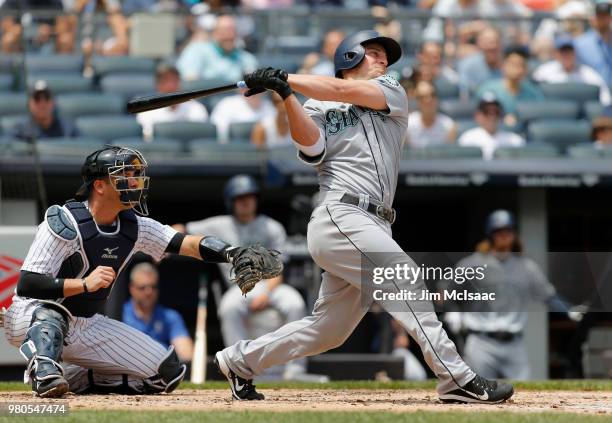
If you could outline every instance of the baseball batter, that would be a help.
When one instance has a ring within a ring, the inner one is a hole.
[[[185,375],[185,365],[181,364],[173,347],[167,350],[153,339],[121,322],[106,317],[101,314],[114,282],[136,252],[143,252],[160,261],[166,253],[185,255],[215,263],[229,262],[233,265],[237,283],[247,293],[262,276],[277,275],[283,270],[276,253],[260,248],[233,247],[214,237],[186,236],[169,227],[147,217],[146,203],[149,179],[146,175],[147,162],[138,151],[116,146],[98,150],[87,157],[82,169],[84,183],[76,194],[76,200],[71,200],[63,206],[54,205],[48,209],[25,259],[13,301],[2,321],[8,341],[18,348],[27,361],[24,382],[31,381],[33,392],[42,397],[60,397],[69,390],[76,393],[107,392],[148,394],[174,391]]]
[[[317,167],[322,203],[313,212],[308,227],[308,246],[313,259],[324,271],[319,296],[311,315],[254,340],[243,340],[217,353],[215,359],[220,370],[228,379],[234,398],[250,400],[264,399],[256,390],[251,380],[266,368],[300,357],[319,354],[342,344],[366,313],[373,299],[362,284],[362,257],[375,266],[416,265],[391,237],[391,226],[396,216],[392,206],[397,182],[401,151],[408,125],[408,101],[402,86],[385,74],[387,67],[401,58],[401,49],[398,43],[373,31],[362,31],[346,38],[337,48],[334,59],[336,78],[307,75],[290,75],[271,68],[259,70],[245,77],[249,95],[273,89],[284,99],[291,131],[300,160]],[[437,390],[443,401],[495,403],[506,401],[513,393],[512,385],[480,378],[466,365],[447,336],[431,307],[420,304],[417,311],[410,301],[379,301],[419,344],[427,362],[439,379]],[[388,294],[412,289],[405,281],[389,280],[378,287]],[[311,98],[302,108],[292,90]],[[376,253],[385,253],[394,261],[382,260],[379,264]]]

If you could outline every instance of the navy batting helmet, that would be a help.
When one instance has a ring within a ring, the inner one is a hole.
[[[254,178],[249,175],[241,174],[233,177],[226,183],[224,190],[224,200],[226,208],[230,214],[233,210],[233,201],[236,197],[244,195],[255,194],[255,195],[259,193],[259,188],[257,183]]]
[[[503,229],[515,229],[515,219],[512,213],[507,210],[501,209],[493,211],[488,217],[486,224],[485,232],[487,237],[489,237],[496,231]]]
[[[365,57],[365,49],[363,45],[369,42],[375,42],[383,46],[386,51],[387,57],[387,67],[398,61],[402,54],[401,47],[396,41],[391,38],[382,36],[377,31],[371,30],[365,30],[350,35],[343,40],[335,51],[334,59],[335,75],[338,78],[342,78],[342,71],[357,67]]]
[[[81,172],[83,183],[75,195],[75,199],[79,201],[87,200],[94,180],[108,177],[112,185],[119,194],[120,201],[125,205],[131,206],[137,213],[148,216],[147,199],[149,184],[149,178],[146,174],[147,163],[141,153],[134,149],[117,146],[107,146],[94,152],[87,157],[82,167]]]

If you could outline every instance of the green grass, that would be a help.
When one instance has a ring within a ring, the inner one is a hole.
[[[336,381],[326,384],[291,382],[257,382],[257,386],[263,389],[320,389],[339,390],[362,389],[435,389],[435,380],[421,382],[399,381],[385,382],[363,381]],[[516,382],[515,387],[519,390],[548,391],[562,390],[583,391],[612,391],[612,380],[544,380],[541,381]],[[203,385],[197,385],[186,382],[181,384],[179,389],[228,389],[227,383],[223,381],[210,381]],[[20,382],[0,382],[0,391],[29,391],[31,387]]]
[[[289,423],[311,423],[315,422],[352,423],[376,423],[380,422],[407,423],[441,423],[445,422],[460,423],[487,423],[492,421],[507,423],[557,423],[610,422],[610,416],[544,413],[521,413],[497,412],[493,414],[456,412],[417,412],[404,414],[384,412],[276,412],[245,412],[222,411],[200,412],[170,411],[162,412],[147,412],[111,411],[102,413],[94,411],[75,411],[64,417],[39,417],[19,418],[20,422],[32,422],[36,423],[51,422],[81,422],[86,421],[115,423],[120,422],[168,422],[175,423],[196,421],[200,423],[244,423],[272,423],[276,422]],[[15,418],[4,418],[0,417],[0,421],[15,422]]]

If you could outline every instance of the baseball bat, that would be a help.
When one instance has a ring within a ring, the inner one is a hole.
[[[204,274],[200,279],[199,284],[197,317],[196,322],[195,343],[191,371],[191,383],[201,384],[205,382],[206,378],[207,356],[207,334],[206,330],[207,310],[207,301],[208,293],[207,278]]]
[[[170,106],[185,102],[193,99],[221,93],[240,88],[247,88],[245,81],[240,81],[231,84],[210,88],[163,94],[157,94],[146,96],[137,97],[129,101],[127,105],[127,111],[130,113],[138,113],[152,110]]]

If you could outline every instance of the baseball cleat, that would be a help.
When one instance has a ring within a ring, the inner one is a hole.
[[[226,377],[230,385],[233,398],[239,400],[262,400],[265,398],[263,394],[258,393],[255,386],[252,379],[244,379],[236,375],[228,366],[221,352],[216,352],[214,362],[221,374]]]
[[[37,380],[33,379],[32,384],[32,389],[38,397],[47,398],[59,398],[69,391],[69,384],[64,377],[60,376],[58,377],[52,378],[44,380]]]
[[[444,394],[440,395],[440,401],[448,403],[472,403],[493,404],[502,403],[511,397],[514,393],[512,385],[501,381],[489,380],[477,375],[477,376],[461,388],[449,392]]]

